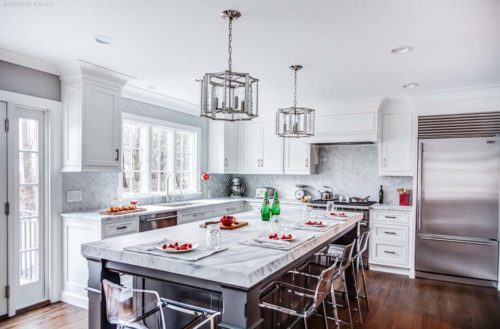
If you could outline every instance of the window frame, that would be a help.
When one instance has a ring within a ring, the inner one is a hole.
[[[170,141],[171,147],[171,164],[169,170],[170,173],[175,175],[176,169],[175,165],[177,150],[175,140],[176,131],[194,134],[195,144],[193,157],[194,167],[194,191],[183,191],[184,194],[191,194],[200,193],[200,180],[195,178],[200,177],[201,167],[200,163],[201,157],[201,128],[195,126],[191,126],[154,118],[147,117],[133,114],[123,113],[122,116],[121,129],[125,122],[136,124],[145,125],[147,130],[146,154],[145,161],[146,181],[145,183],[146,191],[142,193],[123,192],[123,184],[120,185],[122,190],[122,195],[126,197],[147,196],[153,196],[164,195],[168,192],[153,192],[151,188],[152,186],[151,172],[152,138],[152,129],[154,127],[171,130],[171,137]],[[175,188],[173,183],[174,189],[170,192],[175,195],[180,194],[180,190]]]

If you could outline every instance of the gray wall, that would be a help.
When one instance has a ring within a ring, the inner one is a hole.
[[[61,100],[61,88],[60,81],[58,76],[36,70],[0,60],[0,90],[8,91],[59,101]]]
[[[243,184],[247,190],[247,196],[254,196],[255,188],[268,186],[276,189],[282,198],[294,198],[294,193],[297,189],[295,185],[300,184],[313,186],[320,190],[324,190],[323,185],[331,186],[336,194],[363,197],[371,195],[371,200],[378,201],[378,192],[380,185],[383,185],[385,197],[384,203],[391,204],[399,204],[399,196],[396,190],[397,186],[412,189],[412,177],[396,177],[378,176],[378,145],[338,145],[336,146],[321,146],[319,150],[319,157],[318,174],[309,176],[293,175],[233,175],[243,179]],[[313,191],[313,197],[319,197],[318,193]]]

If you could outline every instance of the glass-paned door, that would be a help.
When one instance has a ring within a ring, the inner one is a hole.
[[[11,120],[13,129],[12,134],[15,138],[15,151],[13,155],[17,172],[15,183],[15,213],[17,238],[17,282],[18,286],[16,298],[16,309],[33,305],[46,299],[45,262],[45,220],[44,197],[45,193],[44,176],[44,112],[16,108],[15,120]]]
[[[0,206],[1,204],[0,213],[0,316],[5,315],[8,311],[7,306],[8,300],[3,292],[8,284],[8,246],[7,235],[8,227],[7,216],[4,209],[5,203],[8,201],[7,196],[7,134],[3,124],[7,116],[7,104],[0,101],[0,119],[2,124],[0,127]]]

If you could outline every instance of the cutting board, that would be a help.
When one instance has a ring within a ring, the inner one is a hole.
[[[140,212],[147,210],[146,208],[137,208],[132,210],[127,210],[115,212],[111,212],[105,211],[99,213],[102,215],[121,215]]]
[[[232,226],[225,226],[221,224],[220,225],[221,230],[233,230],[241,228],[248,225],[249,223],[245,221],[238,221],[237,223],[233,223]],[[207,222],[199,225],[201,228],[205,228],[207,227],[207,223],[213,223],[215,224],[217,222]]]

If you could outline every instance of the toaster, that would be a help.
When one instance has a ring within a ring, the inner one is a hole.
[[[272,198],[274,194],[274,188],[268,187],[258,187],[260,188],[256,188],[255,194],[255,198],[263,199],[265,194],[266,191],[271,199]]]

